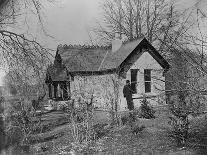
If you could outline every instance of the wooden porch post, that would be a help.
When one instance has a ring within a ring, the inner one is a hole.
[[[50,88],[52,88],[51,84],[48,84],[49,93],[49,97],[51,100],[52,96],[52,89]]]
[[[67,89],[68,95],[68,99],[71,100],[71,94],[70,81],[68,81],[67,84]]]
[[[54,85],[54,98],[57,98],[57,83],[52,84]]]
[[[67,87],[67,83],[65,82],[64,81],[63,88],[63,96],[64,100],[67,99],[68,99]]]

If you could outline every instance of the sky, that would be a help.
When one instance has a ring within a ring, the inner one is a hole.
[[[104,0],[60,0],[53,4],[45,5],[44,12],[46,18],[44,20],[47,33],[53,37],[54,37],[54,39],[50,38],[44,39],[45,44],[51,48],[56,48],[58,44],[80,44],[89,43],[90,41],[89,35],[91,27],[96,23],[96,21],[100,19],[101,13],[101,8],[100,3]],[[37,28],[36,32],[38,33],[39,29]]]
[[[52,49],[56,48],[58,44],[79,44],[90,43],[89,32],[90,28],[95,24],[97,20],[101,21],[102,12],[101,9],[101,4],[105,0],[59,0],[54,4],[46,5],[45,10],[46,19],[45,22],[45,27],[47,28],[47,32],[54,37],[56,38],[54,39],[46,39],[43,37],[46,45],[51,47]],[[198,6],[200,9],[207,13],[206,9],[207,7],[207,0],[177,0],[177,7],[181,10],[185,8],[188,8],[194,5],[198,2],[200,2]]]
[[[27,20],[29,24],[22,26],[22,22],[18,22],[20,23],[18,30],[21,33],[27,33],[31,35],[36,38],[43,45],[52,49],[56,49],[59,44],[85,44],[90,43],[90,29],[95,25],[97,21],[102,22],[102,18],[103,14],[102,10],[101,5],[105,0],[55,0],[55,3],[48,3],[47,1],[43,1],[43,17],[44,29],[48,35],[52,37],[45,36],[42,32],[42,28],[35,18],[30,15],[27,16]],[[176,7],[180,10],[194,6],[198,2],[200,2],[198,6],[201,10],[207,14],[206,7],[207,9],[207,0],[176,0]],[[170,3],[173,0],[169,0]]]
[[[50,37],[43,35],[41,27],[37,21],[30,17],[30,14],[27,18],[28,22],[29,23],[27,27],[23,27],[19,24],[18,31],[22,33],[28,33],[34,37],[45,46],[55,50],[59,44],[79,44],[90,43],[89,32],[90,28],[95,24],[97,20],[101,21],[102,12],[101,8],[101,4],[105,0],[55,0],[55,3],[51,4],[45,2],[43,10],[44,14],[43,13],[44,21],[44,27],[48,35],[53,36]],[[207,14],[206,7],[207,9],[207,0],[177,0],[177,7],[181,10],[192,6],[199,2],[198,8],[199,8]],[[0,68],[0,85],[2,85],[2,78],[5,74]],[[53,55],[56,52],[54,51]]]

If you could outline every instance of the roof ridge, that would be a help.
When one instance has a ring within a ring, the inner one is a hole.
[[[66,49],[75,49],[73,48],[78,49],[103,49],[107,50],[111,48],[111,44],[110,46],[106,46],[100,45],[102,46],[98,45],[93,45],[81,44],[83,45],[79,44],[72,44],[66,45],[68,44],[60,45],[62,44],[58,45],[58,47]]]
[[[112,48],[112,47],[111,43],[110,45],[99,45],[95,44],[97,45],[82,44],[70,44],[66,45],[68,44],[61,45],[63,44],[59,44],[58,47],[58,48],[71,49],[75,49],[73,48],[80,49],[103,49],[107,50]],[[138,40],[146,38],[144,37],[140,37],[138,38],[133,38],[133,40],[127,40],[122,42],[122,45],[124,45]]]

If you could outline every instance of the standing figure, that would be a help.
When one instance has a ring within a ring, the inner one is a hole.
[[[130,122],[132,121],[135,122],[135,116],[133,112],[134,108],[134,105],[132,97],[133,91],[131,88],[131,85],[129,80],[126,80],[126,84],[123,89],[123,94],[126,99],[128,108],[130,112],[129,114]],[[132,125],[131,122],[130,124]]]
[[[131,85],[129,80],[126,80],[126,84],[123,89],[123,94],[126,99],[128,108],[130,111],[133,110],[134,110],[134,105],[132,97],[133,91],[131,88]]]

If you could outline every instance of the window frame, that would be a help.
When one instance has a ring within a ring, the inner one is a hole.
[[[130,78],[131,84],[131,89],[133,90],[133,94],[136,94],[137,92],[137,83],[138,79],[136,78],[138,78],[137,74],[138,76],[139,69],[130,69],[131,79]],[[133,75],[137,76],[135,78],[133,77],[132,79],[132,75]],[[133,80],[134,79],[135,79],[137,80]]]
[[[152,69],[144,69],[144,85],[145,93],[151,93],[152,91],[152,86],[151,88],[152,84],[152,80],[151,73]]]

